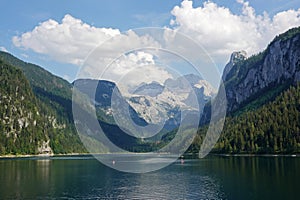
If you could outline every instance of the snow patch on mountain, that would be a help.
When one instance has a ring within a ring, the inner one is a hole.
[[[174,123],[178,125],[178,119],[180,122],[180,112],[188,111],[196,111],[199,109],[200,113],[203,108],[205,103],[212,97],[216,94],[216,91],[208,82],[193,74],[182,76],[175,79],[167,79],[163,85],[156,82],[142,84],[137,88],[133,92],[133,94],[128,94],[125,98],[130,105],[131,105],[141,118],[142,118],[148,123],[156,124],[163,123],[168,120],[173,119]]]

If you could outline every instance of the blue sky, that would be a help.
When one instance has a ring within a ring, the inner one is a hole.
[[[184,16],[184,10],[192,9],[187,6],[183,9],[180,0],[90,0],[86,1],[82,0],[73,1],[69,0],[42,0],[44,1],[34,0],[20,1],[14,0],[1,0],[0,25],[0,48],[5,50],[22,59],[42,66],[53,73],[66,78],[72,81],[80,66],[70,62],[58,59],[49,52],[40,53],[28,43],[33,40],[27,41],[23,38],[19,40],[25,42],[18,46],[11,41],[14,36],[21,37],[23,33],[30,32],[42,22],[52,19],[60,24],[66,13],[76,19],[80,19],[84,23],[99,28],[112,28],[120,31],[120,32],[135,28],[152,26],[159,27],[167,26],[179,30],[197,39],[197,34],[194,29],[195,26],[188,27],[188,25],[194,23],[192,19]],[[296,0],[291,1],[285,0],[274,0],[270,1],[252,0],[249,5],[255,10],[257,15],[262,15],[265,10],[271,18],[280,12],[292,9],[296,11],[300,8],[300,1]],[[212,0],[219,7],[227,7],[233,15],[241,16],[242,10],[242,5],[235,0]],[[214,54],[214,49],[212,49],[212,57],[215,58],[220,70],[225,63],[225,58],[229,56],[227,52],[220,55]],[[199,7],[203,7],[203,0],[195,0],[193,3],[193,9]],[[249,50],[254,51],[260,50],[267,44],[263,43]],[[175,14],[171,12],[175,6],[181,7],[183,12],[179,11]],[[268,34],[267,40],[282,30],[279,29]],[[170,19],[176,20],[177,25],[170,25]],[[293,26],[299,22],[297,21],[287,27]],[[222,40],[219,45],[225,44]],[[259,29],[264,25],[258,25]],[[262,41],[256,40],[259,44]],[[282,29],[287,28],[283,25]],[[232,47],[233,49],[239,47]]]

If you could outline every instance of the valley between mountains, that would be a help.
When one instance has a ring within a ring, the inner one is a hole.
[[[141,84],[127,94],[123,94],[114,82],[103,80],[79,79],[71,83],[50,73],[39,66],[25,62],[6,52],[0,52],[0,155],[20,155],[88,153],[82,142],[82,140],[94,147],[94,152],[108,153],[108,149],[98,140],[83,133],[77,133],[74,122],[72,111],[72,90],[79,89],[88,100],[92,102],[95,108],[97,120],[108,138],[119,147],[132,152],[147,152],[156,151],[170,142],[175,136],[185,111],[197,110],[201,113],[198,132],[187,152],[194,154],[198,153],[206,133],[211,116],[210,109],[211,102],[218,93],[218,89],[213,87],[199,76],[190,74],[167,80],[162,84],[155,82]],[[300,152],[300,28],[294,28],[276,37],[263,52],[248,57],[245,51],[234,52],[224,70],[222,77],[224,83],[228,104],[224,128],[220,138],[211,152],[216,153],[249,154],[296,154]],[[122,128],[118,126],[114,118],[111,100],[114,94],[121,107],[127,107],[131,118],[138,125],[143,126],[161,124],[162,128],[158,134],[152,137],[139,138],[126,134]],[[196,96],[197,108],[192,102],[192,95]],[[89,91],[93,86],[95,90]]]

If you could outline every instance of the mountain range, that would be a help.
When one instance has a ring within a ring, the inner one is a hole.
[[[203,141],[210,119],[210,100],[218,94],[215,89],[198,76],[192,74],[166,80],[163,85],[156,82],[148,83],[143,83],[125,95],[121,94],[116,83],[104,80],[98,80],[80,79],[70,83],[63,79],[54,75],[40,67],[23,61],[6,52],[0,52],[0,154],[49,154],[82,153],[87,152],[81,142],[82,138],[90,143],[101,147],[101,152],[108,151],[97,140],[84,134],[78,135],[75,128],[72,112],[72,91],[75,87],[84,94],[95,107],[98,121],[105,130],[107,137],[114,143],[124,149],[139,152],[145,152],[155,150],[171,141],[180,123],[181,110],[195,110],[193,95],[195,95],[198,108],[202,114],[198,133],[188,152],[197,153]],[[212,152],[219,153],[300,153],[300,126],[299,122],[300,104],[300,28],[294,28],[276,37],[264,51],[248,58],[245,51],[234,52],[224,70],[222,77],[228,102],[225,124],[221,137]],[[114,110],[111,104],[113,94],[122,107],[128,107],[131,119],[139,126],[164,123],[164,128],[157,136],[145,140],[126,134],[122,128],[117,125],[114,116]],[[91,85],[95,86],[95,91],[89,91]]]
[[[128,102],[139,114],[148,123],[152,123],[157,124],[166,122],[165,129],[171,130],[178,127],[180,123],[181,118],[180,111],[182,112],[195,110],[201,113],[204,106],[216,93],[216,90],[206,81],[202,79],[198,76],[193,74],[188,74],[179,77],[175,79],[167,79],[162,86],[156,82],[142,84],[133,91],[132,94],[125,96]]]

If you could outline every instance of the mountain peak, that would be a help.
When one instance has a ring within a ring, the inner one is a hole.
[[[155,81],[152,82],[148,84],[146,83],[142,85],[141,85],[133,91],[133,94],[142,95],[150,95],[148,96],[154,97],[162,93],[164,89],[164,86],[159,83]]]
[[[225,66],[223,73],[222,79],[225,80],[226,80],[226,78],[228,74],[231,70],[233,66],[237,63],[246,59],[247,58],[247,54],[246,51],[242,50],[243,51],[237,51],[232,53],[230,59],[229,63]]]
[[[231,54],[230,63],[236,64],[236,63],[246,59],[247,57],[247,52],[243,50],[242,51],[238,51],[234,52]]]

